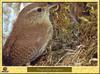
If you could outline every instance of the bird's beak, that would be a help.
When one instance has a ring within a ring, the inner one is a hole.
[[[48,9],[50,9],[58,5],[56,4],[50,4],[52,5],[48,5]]]

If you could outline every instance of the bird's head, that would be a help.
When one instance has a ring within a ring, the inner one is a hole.
[[[33,3],[29,5],[24,8],[19,14],[18,18],[23,19],[25,20],[23,21],[31,21],[29,22],[33,23],[36,22],[34,23],[39,22],[37,23],[41,22],[40,23],[44,21],[48,21],[49,19],[49,10],[53,7],[57,5],[55,4],[50,5],[47,3]]]

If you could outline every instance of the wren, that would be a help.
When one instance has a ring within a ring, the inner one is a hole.
[[[3,60],[3,65],[8,66],[22,66],[27,63],[33,61],[42,54],[45,50],[48,43],[51,38],[52,40],[53,31],[53,27],[49,18],[49,13],[50,8],[54,7],[55,5],[56,4],[48,5],[48,3],[33,3],[23,8],[23,9],[19,14],[14,24],[13,25],[13,29],[5,44],[3,48],[3,52],[2,56]]]

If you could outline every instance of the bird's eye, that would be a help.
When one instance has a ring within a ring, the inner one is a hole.
[[[42,8],[38,8],[37,10],[38,12],[42,12]]]

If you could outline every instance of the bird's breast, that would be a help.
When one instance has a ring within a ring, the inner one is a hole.
[[[45,48],[47,45],[49,40],[51,39],[52,35],[53,28],[49,25],[51,24],[43,23],[45,24],[37,24],[33,26],[28,26],[21,29],[19,33],[16,37],[16,41],[14,43],[10,52],[10,56],[12,65],[21,65],[33,60],[34,60],[39,56],[42,54],[45,49]]]

